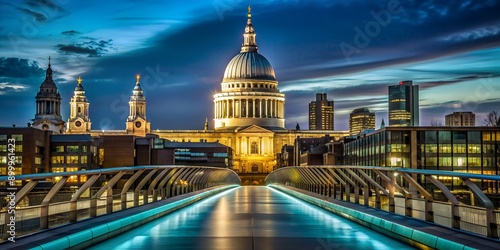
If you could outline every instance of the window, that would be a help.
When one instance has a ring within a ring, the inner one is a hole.
[[[67,152],[78,152],[78,146],[67,146]]]
[[[216,157],[228,157],[228,154],[226,153],[214,153],[213,156]]]
[[[253,164],[251,168],[252,172],[258,172],[258,166],[255,164]]]
[[[451,144],[440,144],[439,147],[439,153],[451,153],[452,151],[452,149]]]
[[[0,137],[0,141],[7,141],[7,135],[5,134],[1,134]]]
[[[21,134],[12,134],[11,138],[15,140],[17,142],[23,141],[23,135]]]
[[[81,156],[80,159],[80,163],[83,164],[87,164],[87,156]]]
[[[64,172],[64,168],[60,167],[53,167],[52,170],[53,174],[54,173]]]
[[[52,156],[51,159],[51,163],[56,164],[64,164],[64,156]]]
[[[0,164],[6,164],[7,162],[7,156],[0,156]]]
[[[88,150],[87,146],[82,146],[82,152],[87,152],[87,148]]]
[[[468,157],[468,166],[471,167],[480,167],[481,165],[481,158],[479,157]]]
[[[200,152],[193,152],[192,151],[191,156],[198,157],[202,157],[206,156],[206,153]]]
[[[66,162],[67,164],[74,163],[78,163],[78,156],[67,156],[66,158]]]
[[[469,144],[468,147],[468,153],[481,153],[481,145],[479,144]]]
[[[465,144],[454,144],[453,147],[453,153],[466,153],[466,148]]]
[[[22,164],[22,156],[15,156],[14,161],[16,164]]]
[[[7,152],[7,145],[0,145],[0,152]]]
[[[15,152],[23,152],[23,146],[21,145],[16,144],[15,147]]]
[[[42,158],[38,157],[35,157],[35,164],[40,164],[38,165],[42,164]]]
[[[439,166],[451,166],[452,164],[452,162],[451,157],[439,157]]]
[[[54,146],[52,152],[64,152],[64,146]]]
[[[252,142],[251,145],[251,154],[258,154],[258,147],[257,142]]]

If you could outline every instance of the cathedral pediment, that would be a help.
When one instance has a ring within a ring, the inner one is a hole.
[[[258,133],[265,133],[274,134],[274,132],[265,128],[261,127],[257,125],[251,125],[249,126],[244,128],[240,130],[238,129],[237,128],[236,133],[253,133],[251,134]]]

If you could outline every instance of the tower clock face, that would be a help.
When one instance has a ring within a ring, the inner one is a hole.
[[[136,122],[135,125],[137,128],[140,128],[142,124],[140,123],[142,122]]]
[[[79,121],[76,121],[75,124],[75,126],[79,127],[83,124]]]

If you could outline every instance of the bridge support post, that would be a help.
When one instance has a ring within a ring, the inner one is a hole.
[[[108,214],[113,212],[113,190],[111,186],[107,188],[106,205],[106,213]]]

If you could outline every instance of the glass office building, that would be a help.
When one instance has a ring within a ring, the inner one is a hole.
[[[389,126],[419,126],[419,87],[413,85],[412,81],[401,81],[398,85],[390,86],[388,90],[389,94],[388,99],[389,101],[388,105],[389,111]]]
[[[443,170],[479,174],[498,175],[500,168],[500,128],[496,127],[387,127],[368,134],[361,138],[344,144],[344,153],[343,164],[348,165],[377,166],[434,170]],[[497,182],[483,183],[483,189],[493,193],[500,192]],[[440,180],[450,186],[459,186],[463,184],[459,179]]]

